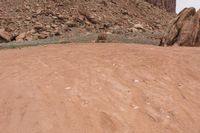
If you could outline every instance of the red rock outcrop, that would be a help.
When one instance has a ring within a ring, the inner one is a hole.
[[[166,9],[167,11],[171,12],[175,12],[176,10],[176,0],[145,0],[148,2],[160,8]]]
[[[196,12],[195,8],[191,7],[192,8],[186,8],[179,13],[176,18],[172,20],[164,35],[163,40],[162,38],[161,45],[164,46],[174,46],[172,45],[181,46],[200,46],[200,10],[199,10]]]

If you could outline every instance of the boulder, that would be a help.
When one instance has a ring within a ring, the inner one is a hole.
[[[97,24],[101,22],[100,21],[97,14],[93,13],[91,13],[91,12],[84,9],[83,8],[83,7],[79,9],[79,14],[85,17],[89,22],[93,24]]]
[[[21,33],[14,39],[19,42],[20,41],[21,41],[25,40],[26,34],[25,32]]]
[[[134,28],[141,31],[145,31],[144,27],[140,24],[136,24],[135,23]]]
[[[13,39],[13,35],[10,33],[6,31],[4,30],[6,29],[0,29],[0,42],[9,42]]]
[[[107,42],[107,34],[105,33],[100,33],[97,38],[96,43],[103,43]]]
[[[186,8],[180,12],[177,16],[177,17],[172,20],[164,34],[164,35],[161,41],[161,46],[174,46],[172,45],[181,46],[200,46],[199,44],[200,24],[200,10],[196,12],[195,8],[191,8]]]
[[[200,46],[200,31],[198,32],[197,41],[197,45]]]
[[[17,36],[16,36],[15,40],[18,42],[23,41],[27,40],[25,41],[29,41],[33,39],[33,32],[31,31],[26,32],[21,33]]]
[[[38,33],[38,38],[40,39],[44,39],[49,37],[50,33],[46,31],[41,32],[39,35]]]
[[[130,28],[129,27],[128,32],[139,32],[137,31],[139,30],[134,27]]]
[[[77,24],[75,22],[71,21],[67,21],[67,26],[71,28],[73,27],[77,27]]]
[[[40,23],[38,21],[34,27],[34,30],[37,32],[41,32],[46,30],[46,28]]]

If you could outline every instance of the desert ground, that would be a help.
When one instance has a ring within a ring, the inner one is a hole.
[[[54,45],[31,47],[27,47],[20,49],[8,49],[0,50],[0,132],[3,133],[200,133],[200,48],[172,47],[167,48],[148,45],[128,44],[75,44],[59,45]]]

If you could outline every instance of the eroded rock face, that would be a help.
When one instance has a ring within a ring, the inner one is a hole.
[[[180,12],[175,19],[172,20],[169,26],[164,34],[164,37],[162,38],[161,45],[164,46],[174,46],[172,45],[181,46],[200,46],[200,10],[196,12],[195,8],[186,8]]]
[[[167,11],[171,12],[175,12],[176,10],[176,0],[145,0],[148,2],[160,8],[166,9]]]

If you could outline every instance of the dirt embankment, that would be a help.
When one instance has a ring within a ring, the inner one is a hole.
[[[6,133],[91,133],[188,133],[200,133],[200,68],[200,48],[163,48],[151,46],[125,44],[85,45],[56,45],[34,47],[19,49],[1,50],[0,57],[0,131]]]

